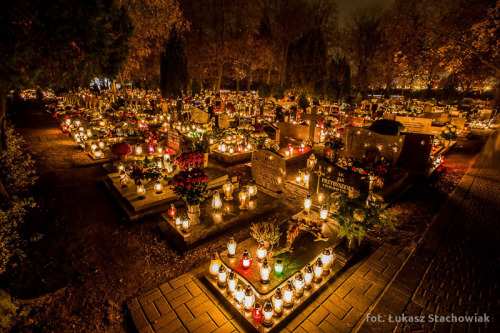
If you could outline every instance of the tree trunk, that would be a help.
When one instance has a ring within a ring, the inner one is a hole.
[[[271,72],[271,67],[269,67],[267,75],[266,83],[269,85],[270,84]]]
[[[7,128],[6,109],[6,91],[2,88],[0,88],[0,152],[1,152],[7,149],[6,126]]]
[[[500,106],[500,82],[496,82],[498,83],[495,85],[493,98],[492,103],[492,109],[498,109]]]
[[[236,77],[236,85],[237,97],[239,94],[239,92],[240,88],[239,90],[240,86],[240,82],[238,74]]]
[[[286,48],[285,46],[283,58],[282,69],[280,81],[280,83],[283,87],[284,81],[285,83],[286,73],[287,57],[288,53],[288,45]]]
[[[220,92],[222,77],[223,69],[223,65],[221,62],[218,66],[218,77],[217,81],[216,92]]]

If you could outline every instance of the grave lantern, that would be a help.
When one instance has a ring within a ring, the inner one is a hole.
[[[219,149],[222,153],[225,153],[226,151],[226,146],[223,142],[223,145],[222,143]]]
[[[160,170],[163,170],[163,163],[161,159],[159,161],[158,159],[157,165]]]
[[[249,202],[250,196],[248,192],[248,189],[245,187],[239,194],[239,198],[240,204],[239,208],[242,210],[248,210],[249,206]]]
[[[283,311],[283,299],[282,295],[281,288],[277,288],[272,300],[273,300],[273,304],[275,315],[276,317],[280,317],[282,315]]]
[[[322,258],[318,258],[315,264],[314,269],[314,275],[316,282],[320,282],[323,272],[323,263],[321,259]]]
[[[223,187],[224,199],[227,201],[233,200],[233,199],[232,195],[234,190],[234,186],[230,180],[229,177],[224,184]]]
[[[221,261],[220,260],[217,252],[213,252],[211,259],[210,266],[210,272],[213,277],[217,276],[219,269],[221,265]]]
[[[262,309],[260,304],[258,303],[257,302],[254,306],[254,319],[256,322],[260,322],[262,319]]]
[[[276,275],[281,275],[283,271],[283,267],[282,260],[278,259],[279,260],[276,260],[274,268]]]
[[[255,297],[252,289],[249,284],[247,287],[245,291],[243,300],[244,306],[246,311],[251,311],[253,307],[255,301]]]
[[[244,269],[248,269],[251,265],[252,263],[252,259],[249,254],[247,250],[245,250],[242,257],[241,262],[241,264]]]
[[[235,238],[231,237],[227,245],[228,253],[228,257],[233,258],[235,257],[235,253],[237,244],[234,239]]]
[[[75,126],[78,127],[79,127],[81,123],[80,120],[76,120],[75,122]]]
[[[304,184],[306,187],[310,187],[309,186],[310,175],[308,171],[307,170],[304,174],[303,178],[304,182]]]
[[[122,188],[126,188],[128,185],[128,177],[125,171],[123,170],[121,170],[120,173],[120,183],[122,187]]]
[[[284,306],[285,308],[289,308],[293,307],[294,302],[293,299],[294,289],[292,283],[292,281],[288,280],[284,290],[284,298],[283,296],[284,302]]]
[[[105,145],[105,143],[104,142],[99,140],[98,145],[100,149],[104,149]]]
[[[323,265],[323,273],[324,275],[328,275],[330,266],[332,264],[333,260],[333,255],[330,249],[331,248],[326,247],[323,252],[321,256],[322,261]]]
[[[94,157],[97,158],[101,158],[102,156],[102,151],[99,149],[98,149],[94,151]]]
[[[97,149],[97,145],[94,141],[91,145],[91,150],[94,151]]]
[[[220,288],[222,288],[226,286],[227,272],[226,268],[224,265],[220,265],[218,273],[218,281],[217,283]]]
[[[215,211],[219,211],[222,206],[222,203],[218,190],[216,190],[213,196],[212,201],[212,207]]]
[[[163,185],[161,183],[159,179],[156,181],[155,188],[155,193],[157,194],[161,194],[163,189]]]
[[[263,241],[261,241],[258,246],[257,253],[258,260],[259,262],[263,260],[267,255],[267,251],[266,249]]]
[[[316,163],[316,158],[314,154],[310,154],[312,155],[308,158],[307,163],[307,168],[310,169],[314,168],[314,167]]]
[[[177,217],[175,221],[176,228],[177,227],[181,227],[182,223],[181,218],[179,217]]]
[[[327,218],[328,212],[326,204],[323,204],[320,212],[320,217],[323,221],[324,220]]]
[[[308,263],[305,268],[304,271],[304,280],[306,289],[310,289],[312,286],[313,275],[313,271],[311,265]]]
[[[135,151],[136,155],[141,155],[142,153],[142,148],[140,144],[137,144],[136,147]]]
[[[183,232],[187,232],[189,231],[191,222],[190,221],[188,217],[186,216],[184,216],[181,221],[182,225],[182,230]]]
[[[232,147],[229,148],[229,153],[232,155],[234,152],[234,148]]]
[[[235,293],[234,291],[234,296],[237,303],[240,304],[241,304],[244,298],[244,294],[245,292],[243,286],[240,284],[238,284]]]
[[[295,276],[294,280],[295,294],[296,297],[299,298],[303,295],[303,289],[305,284],[302,272],[299,271]]]
[[[140,180],[139,180],[137,184],[137,189],[136,189],[139,199],[145,199],[146,195],[146,191],[144,186]]]
[[[167,212],[170,217],[173,218],[175,217],[177,213],[177,209],[175,208],[174,204],[171,204],[170,208]]]
[[[310,193],[308,193],[305,199],[304,204],[304,210],[306,214],[308,214],[310,210],[311,206],[311,197]]]
[[[163,148],[158,146],[157,148],[157,152],[160,154],[164,153],[163,152]]]
[[[170,155],[167,153],[166,152],[163,156],[164,162],[171,160],[170,159]]]
[[[270,268],[268,264],[267,259],[264,259],[260,272],[261,274],[261,283],[265,284],[269,283]]]
[[[274,311],[272,303],[268,300],[267,300],[264,305],[263,310],[263,318],[262,322],[264,326],[269,327],[273,325],[273,319]]]
[[[227,281],[228,283],[228,288],[231,293],[234,293],[236,290],[236,288],[238,280],[234,271],[231,271],[229,274]]]
[[[251,197],[256,195],[258,190],[256,185],[254,181],[250,181],[248,187],[248,192],[250,196]]]
[[[212,145],[213,144],[213,140],[212,137],[209,141],[209,144]]]
[[[122,163],[121,162],[118,166],[118,170],[121,175],[122,170],[123,171],[124,171],[124,167]]]

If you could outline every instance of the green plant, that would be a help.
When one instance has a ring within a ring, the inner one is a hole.
[[[253,223],[250,229],[251,230],[250,235],[258,242],[263,242],[267,245],[272,247],[278,244],[281,236],[281,232],[279,230],[279,226],[274,223],[268,222],[260,222],[256,223]]]
[[[333,214],[334,218],[339,222],[339,228],[338,237],[345,237],[349,240],[356,240],[359,244],[372,227],[379,226],[394,229],[393,223],[396,218],[382,206],[383,201],[381,197],[371,194],[368,200],[361,198],[358,191],[352,191],[347,194],[343,193],[336,193],[332,194],[331,198],[329,211]]]

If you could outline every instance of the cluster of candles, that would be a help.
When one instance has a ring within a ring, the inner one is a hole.
[[[297,177],[296,178],[296,182],[299,184],[301,184],[307,187],[309,187],[310,174],[309,173],[307,170],[303,173],[303,172],[299,170],[299,173]]]
[[[309,214],[311,209],[312,203],[311,199],[311,195],[312,194],[308,193],[304,201],[304,212],[307,214]],[[320,211],[320,217],[323,221],[324,220],[328,217],[328,209],[326,204],[323,204]]]
[[[218,150],[223,153],[227,153],[232,154],[236,153],[236,152],[240,154],[244,152],[247,152],[253,149],[253,148],[252,144],[248,143],[247,145],[227,145],[224,143],[220,143],[222,144],[218,145]]]
[[[239,209],[246,210],[250,209],[250,202],[251,198],[255,196],[258,192],[257,185],[252,180],[248,185],[241,190],[238,196],[240,203]],[[222,187],[225,201],[232,201],[233,199],[234,185],[228,178]],[[216,190],[212,198],[212,207],[216,213],[221,209],[222,205],[222,201],[220,197],[220,193]]]
[[[209,269],[212,277],[217,280],[217,286],[224,292],[227,288],[227,293],[232,297],[238,306],[243,306],[246,312],[253,312],[254,321],[261,322],[264,326],[269,327],[274,324],[274,318],[280,318],[283,314],[284,308],[291,309],[295,305],[295,301],[301,298],[304,294],[304,290],[311,290],[316,282],[318,288],[324,276],[330,275],[330,268],[334,260],[334,254],[328,246],[313,262],[308,264],[287,281],[284,287],[278,287],[272,297],[266,300],[263,306],[256,302],[255,292],[250,285],[244,286],[238,278],[235,272],[227,268],[221,261],[216,251],[212,256]],[[267,252],[261,242],[257,251],[257,255],[261,261],[261,283],[269,283],[270,269],[266,258]],[[241,264],[244,269],[248,269],[252,264],[252,260],[247,250],[245,250],[241,260]],[[228,257],[235,257],[236,243],[232,237],[228,244]],[[276,260],[275,267],[275,271],[277,275],[281,275],[283,271],[283,266],[281,260]]]
[[[101,158],[103,157],[103,153],[102,151],[105,147],[106,146],[104,142],[100,140],[96,143],[97,142],[92,142],[91,146],[90,144],[91,151],[94,157],[97,158]]]

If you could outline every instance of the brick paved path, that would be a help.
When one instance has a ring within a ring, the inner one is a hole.
[[[500,252],[499,246],[500,234],[500,138],[498,130],[491,136],[478,160],[466,175],[427,235],[421,249],[410,258],[382,298],[371,312],[375,315],[399,315],[404,312],[407,316],[450,315],[489,315],[492,323],[432,323],[428,320],[424,323],[375,323],[365,322],[360,327],[359,332],[388,332],[394,330],[398,332],[428,331],[447,332],[500,332],[499,317],[500,281],[499,270]]]

